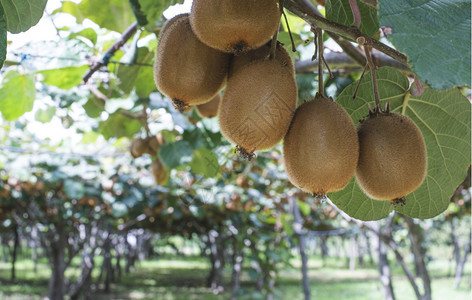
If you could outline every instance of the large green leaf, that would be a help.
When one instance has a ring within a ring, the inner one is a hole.
[[[406,196],[406,206],[396,206],[396,210],[415,218],[431,218],[441,213],[447,208],[449,201],[457,187],[465,179],[470,163],[470,124],[470,102],[456,89],[441,91],[426,88],[422,96],[414,96],[410,93],[408,80],[400,71],[387,67],[378,70],[377,77],[380,97],[382,105],[389,101],[392,111],[403,114],[411,118],[421,130],[427,147],[428,167],[426,179],[416,191]],[[389,201],[380,201],[369,199],[361,190],[353,178],[344,190],[330,195],[331,200],[341,209],[353,217],[364,220],[373,220],[385,217],[394,208]],[[356,83],[351,84],[340,95],[336,101],[346,109],[356,124],[368,114],[367,104],[374,105],[370,72],[365,77],[359,88],[356,100],[352,99]]]
[[[135,119],[131,119],[123,114],[119,110],[114,113],[110,115],[108,119],[99,123],[99,130],[106,140],[112,137],[116,137],[118,138],[126,136],[131,136],[135,134],[140,130],[142,126],[140,122]]]
[[[7,33],[6,22],[3,9],[0,5],[0,69],[2,68],[6,58],[7,44]]]
[[[38,23],[42,16],[47,0],[0,0],[0,4],[1,4],[4,10],[7,28],[9,32],[14,33],[18,33],[23,32],[27,30]]]
[[[54,69],[45,70],[36,72],[44,76],[43,82],[46,84],[55,86],[66,90],[81,84],[83,75],[90,67],[86,65],[83,66],[69,67]]]
[[[155,24],[162,20],[162,12],[172,5],[184,2],[181,0],[130,0],[134,12],[139,25],[141,26],[145,26],[147,30],[152,31],[155,26]]]
[[[83,0],[79,5],[80,13],[99,25],[100,27],[109,29],[114,31],[121,32],[128,28],[135,19],[134,15],[129,5],[129,0],[102,0],[98,1],[94,0]]]
[[[325,2],[326,6],[326,16],[329,20],[348,26],[352,25],[354,20],[350,5],[348,0],[335,1],[331,0],[328,0]],[[358,0],[357,2],[361,16],[361,24],[359,29],[364,33],[370,36],[373,36],[378,33],[379,29],[379,22],[377,18],[377,10],[373,7],[366,4]]]
[[[15,120],[26,112],[31,111],[33,107],[33,104],[36,94],[33,75],[28,74],[21,74],[11,69],[4,77],[1,83],[0,90],[0,111],[4,120]]]
[[[171,168],[175,168],[182,165],[186,164],[192,161],[193,152],[190,144],[187,141],[182,140],[172,143],[167,143],[160,147],[159,152],[159,156],[166,167]]]
[[[471,4],[470,0],[429,0],[416,1],[406,0],[400,0],[394,1],[384,0],[379,2],[379,20],[381,25],[392,28],[392,34],[388,36],[396,48],[406,54],[409,59],[409,63],[421,80],[429,84],[436,89],[445,89],[459,85],[471,85]]]
[[[72,1],[63,1],[60,8],[56,9],[52,14],[61,13],[59,12],[71,14],[74,18],[75,16],[78,23],[82,23],[85,18],[86,18],[81,11],[78,4]]]
[[[139,83],[140,87],[138,95],[143,98],[149,96],[149,94],[156,89],[153,76],[152,67],[146,65],[152,63],[154,55],[152,51],[145,47],[138,47],[134,56],[130,61],[121,61],[130,65],[119,65],[117,72],[117,76],[120,80],[119,87],[123,92],[128,93],[134,88],[138,89],[137,84]],[[145,80],[148,82],[139,82]],[[148,77],[144,75],[148,73]],[[139,81],[137,81],[139,76]]]
[[[200,174],[206,177],[213,177],[218,174],[220,169],[217,157],[212,151],[203,147],[193,151],[193,159],[190,165],[192,172],[197,173],[195,174]]]

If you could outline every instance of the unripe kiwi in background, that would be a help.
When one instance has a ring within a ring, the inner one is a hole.
[[[147,153],[148,148],[148,144],[146,140],[141,138],[136,138],[131,144],[130,148],[130,152],[133,158],[137,158],[141,156],[145,153]]]
[[[160,159],[156,159],[152,162],[151,167],[151,172],[154,178],[156,184],[161,185],[163,185],[167,180],[167,172],[164,165],[163,164]]]
[[[221,97],[220,94],[216,94],[209,102],[195,106],[197,112],[200,117],[205,118],[211,118],[217,116]]]
[[[243,67],[229,78],[219,109],[219,121],[221,132],[229,141],[237,145],[241,155],[251,158],[254,151],[267,149],[276,145],[283,137],[287,131],[295,109],[297,98],[297,88],[294,75],[290,72],[276,60],[263,60],[251,63]]]
[[[381,200],[390,200],[395,203],[402,202],[403,197],[417,189],[422,183],[426,175],[427,165],[427,156],[425,143],[421,132],[414,122],[404,115],[393,113],[376,113],[366,118],[358,127],[360,150],[359,162],[356,171],[356,179],[363,191],[371,198]]]
[[[258,48],[241,55],[237,56],[233,56],[230,65],[228,73],[228,77],[230,77],[236,72],[244,66],[250,63],[255,61],[267,59],[270,53],[271,49],[270,42]],[[275,55],[275,59],[281,64],[287,68],[290,72],[294,73],[294,67],[290,56],[286,49],[280,44],[277,44],[276,49]]]
[[[146,140],[148,144],[148,152],[151,156],[155,156],[157,153],[159,149],[165,142],[165,141],[162,134],[160,133],[159,133],[154,136],[151,136],[146,139]]]
[[[283,143],[283,154],[286,171],[290,182],[303,190],[316,195],[322,195],[343,189],[353,176],[357,165],[359,150],[359,145],[355,126],[347,112],[339,105],[332,100],[317,94],[315,99],[304,103],[297,108],[291,124]]]
[[[238,55],[261,46],[271,38],[278,28],[280,17],[280,11],[275,0],[194,0],[191,7],[190,19],[192,27],[195,33],[202,42],[216,49]]]
[[[154,68],[155,82],[158,89],[172,100],[176,109],[182,112],[189,106],[200,104],[210,101],[213,97],[223,86],[226,78],[230,60],[230,55],[216,50],[204,44],[196,37],[191,28],[188,14],[178,15],[166,22],[161,31]]]

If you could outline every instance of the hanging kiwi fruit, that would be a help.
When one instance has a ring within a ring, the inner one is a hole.
[[[254,150],[263,150],[274,146],[283,138],[289,127],[296,106],[297,96],[297,87],[293,73],[288,67],[281,64],[275,59],[256,61],[246,65],[232,75],[228,80],[225,92],[221,101],[219,111],[219,121],[221,132],[229,141],[237,145],[237,149],[242,157],[252,159]]]
[[[193,0],[190,16],[190,21],[194,32],[201,41],[209,46],[221,51],[233,53],[239,55],[261,46],[269,40],[278,28],[281,14],[277,4],[277,0]]]
[[[368,117],[360,122],[357,131],[359,137],[360,149],[359,161],[356,171],[356,179],[362,189],[369,197],[379,200],[388,200],[395,204],[404,204],[406,195],[417,189],[422,183],[426,175],[427,165],[427,156],[425,143],[421,132],[414,122],[406,116],[388,111],[382,113],[378,107],[375,111],[371,111]]]
[[[225,81],[231,56],[227,54],[214,49],[201,42],[194,34],[190,25],[188,14],[181,14],[167,21],[160,33],[159,40],[154,68],[154,76],[156,85],[159,91],[172,99],[175,108],[181,112],[185,111],[190,106],[205,103],[211,100],[223,86]]]
[[[271,44],[270,42],[256,49],[249,51],[243,55],[235,56],[232,58],[228,73],[228,78],[232,76],[236,72],[244,66],[252,62],[263,60],[268,58],[271,50]],[[283,46],[281,43],[277,43],[276,47],[275,58],[278,62],[284,66],[288,71],[295,72],[293,64],[290,56],[287,50]]]
[[[357,166],[359,147],[355,126],[347,112],[330,98],[326,98],[318,93],[314,99],[304,103],[297,108],[291,124],[283,143],[283,154],[286,171],[290,182],[305,191],[318,196],[323,196],[330,192],[338,191],[345,187],[353,176]]]
[[[220,102],[221,97],[219,93],[213,97],[209,102],[195,106],[197,112],[200,117],[205,118],[211,118],[217,116],[218,112],[218,109]]]
[[[151,172],[157,185],[163,185],[167,180],[167,172],[164,165],[163,164],[160,159],[157,158],[152,162],[151,167]]]
[[[148,145],[146,139],[138,138],[131,143],[130,150],[130,152],[133,158],[137,158],[142,156],[143,154],[147,153]]]

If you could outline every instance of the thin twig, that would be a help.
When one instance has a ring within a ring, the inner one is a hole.
[[[361,16],[359,8],[356,0],[349,0],[349,4],[353,15],[353,22],[352,26],[359,28],[361,24]]]
[[[368,69],[368,65],[366,64],[365,68],[364,68],[362,73],[360,77],[360,79],[359,79],[354,92],[352,98],[355,99],[357,95],[358,91],[358,90],[363,79],[366,71]]]
[[[324,92],[323,63],[323,46],[323,40],[322,31],[320,28],[316,28],[317,36],[318,56],[318,91],[324,98]]]
[[[276,32],[275,32],[271,41],[271,48],[269,56],[269,60],[273,60],[275,58],[276,52],[278,35],[280,24],[280,19],[279,17],[279,21]],[[284,0],[279,0],[279,8],[281,15],[283,14]]]
[[[365,45],[364,45],[364,50],[366,58],[367,56],[367,61],[369,65],[370,72],[372,76],[372,87],[374,90],[374,95],[375,105],[380,111],[380,104],[379,89],[377,85],[377,75],[375,69],[377,68],[375,65],[371,55],[370,56],[369,46]],[[363,38],[359,38],[360,41]]]
[[[107,50],[103,56],[102,60],[94,62],[91,67],[89,71],[83,76],[83,84],[86,84],[90,77],[103,66],[108,64],[110,59],[114,54],[116,52],[134,35],[137,30],[137,24],[136,20],[133,24],[128,27],[122,35],[119,40],[118,40]]]
[[[360,36],[365,38],[365,43],[370,46],[388,55],[402,63],[407,64],[407,57],[402,53],[394,49],[363,33],[357,28],[350,26],[345,26],[328,20],[312,11],[304,2],[295,0],[285,0],[285,7],[294,14],[305,20],[310,26],[318,27],[326,31],[331,32],[345,36],[353,40],[357,40]]]

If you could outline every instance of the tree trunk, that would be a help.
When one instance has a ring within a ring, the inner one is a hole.
[[[208,235],[208,239],[210,252],[210,257],[211,269],[208,277],[207,278],[207,287],[211,288],[214,292],[218,293],[223,291],[222,280],[222,274],[224,261],[223,260],[223,248],[219,244],[221,243],[219,234],[216,230],[211,230]]]
[[[472,236],[470,231],[469,233],[469,238],[467,243],[465,247],[465,251],[464,254],[458,264],[456,268],[455,278],[454,283],[454,288],[456,289],[459,287],[462,277],[465,264],[467,261],[468,256],[471,250]]]
[[[305,237],[302,231],[302,220],[298,204],[296,199],[292,199],[292,203],[293,207],[292,208],[294,219],[293,227],[298,241],[298,246],[302,264],[301,268],[304,297],[305,300],[310,300],[311,298],[310,284],[308,274],[308,258],[306,254],[305,247]]]
[[[239,291],[240,287],[240,279],[242,271],[243,263],[244,255],[243,257],[243,252],[238,245],[237,239],[235,237],[233,246],[234,248],[233,258],[232,285],[232,294],[230,299],[232,300],[236,300],[237,298],[237,292]]]
[[[11,262],[11,281],[14,281],[16,278],[16,271],[15,266],[17,258],[17,254],[19,245],[19,238],[18,227],[16,223],[15,222],[12,226],[14,242],[14,244],[11,257],[12,257]]]
[[[350,242],[349,265],[349,269],[351,270],[355,270],[356,264],[356,259],[358,248],[357,250],[356,236],[355,234],[351,234],[350,237]]]
[[[378,260],[378,268],[380,276],[380,279],[382,286],[384,297],[385,300],[395,300],[395,296],[393,288],[391,274],[391,270],[388,261],[387,254],[387,250],[386,246],[381,239],[379,235],[376,241]],[[375,222],[374,225],[379,232],[381,232],[380,227],[380,222]]]
[[[421,300],[432,300],[431,291],[431,280],[428,271],[426,267],[424,251],[422,245],[423,237],[421,229],[419,225],[415,223],[413,219],[404,215],[403,217],[408,226],[410,237],[412,244],[412,248],[415,259],[418,265],[418,270],[423,283],[424,294],[421,296]]]
[[[59,224],[55,226],[56,232],[49,235],[50,249],[50,263],[52,270],[51,278],[50,278],[48,290],[49,300],[63,300],[65,295],[65,274],[66,264],[65,260],[66,236],[65,227]]]

